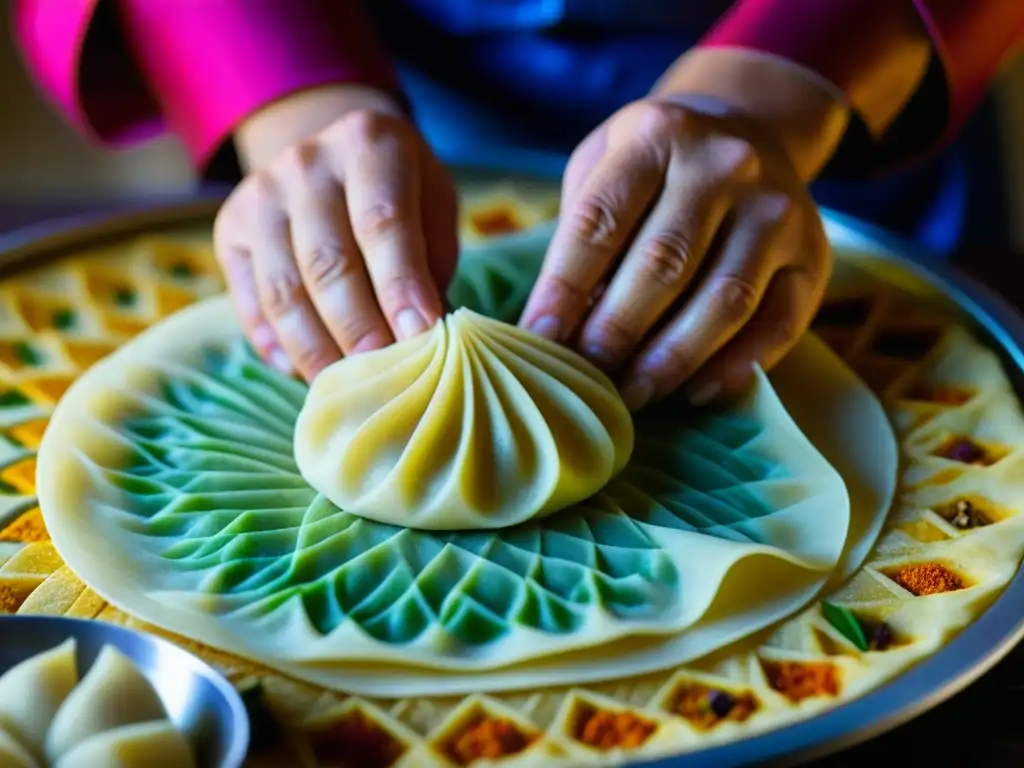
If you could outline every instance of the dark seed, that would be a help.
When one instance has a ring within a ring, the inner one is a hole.
[[[55,311],[52,316],[52,324],[55,329],[60,330],[65,330],[71,328],[75,322],[75,315],[73,311],[69,309],[60,309]]]
[[[729,694],[723,691],[717,690],[713,690],[708,693],[708,703],[712,712],[719,718],[724,718],[730,713],[736,704],[736,700]]]
[[[873,629],[871,641],[871,645],[872,649],[879,651],[887,650],[891,645],[893,641],[893,635],[891,629],[884,622],[876,625]]]
[[[136,300],[136,292],[129,288],[120,288],[114,294],[114,301],[117,306],[125,307],[133,305]]]
[[[964,463],[971,464],[983,460],[985,456],[985,451],[980,447],[968,440],[958,440],[948,447],[944,453],[946,458]]]

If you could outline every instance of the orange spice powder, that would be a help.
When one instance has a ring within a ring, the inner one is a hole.
[[[10,541],[26,543],[42,542],[49,541],[50,537],[46,528],[39,508],[37,507],[24,513],[8,526],[0,531],[0,541]]]
[[[579,731],[577,738],[586,745],[604,750],[616,748],[634,748],[643,744],[655,731],[657,725],[628,712],[611,712],[604,710],[595,710],[581,718]]]
[[[15,613],[24,601],[24,595],[5,585],[0,585],[0,614],[11,614]]]
[[[916,596],[921,596],[937,594],[963,589],[965,585],[961,578],[947,568],[937,563],[924,563],[905,566],[899,569],[892,577],[894,581],[902,587]]]
[[[709,730],[725,719],[744,723],[759,707],[757,699],[750,693],[735,695],[720,691],[701,685],[692,685],[680,690],[676,696],[673,711],[687,720],[698,729]]]
[[[506,719],[485,717],[459,735],[449,746],[450,755],[461,765],[469,765],[480,759],[498,759],[518,753],[525,749],[534,740],[524,735],[515,725]]]
[[[837,696],[840,689],[838,671],[834,664],[826,662],[809,663],[786,661],[765,663],[765,669],[770,685],[777,691],[795,703],[814,697],[823,696]]]
[[[335,763],[340,759],[342,765],[358,766],[362,768],[390,768],[404,753],[405,747],[386,730],[359,711],[354,711],[335,723],[318,727],[308,732],[309,741],[319,764]]]

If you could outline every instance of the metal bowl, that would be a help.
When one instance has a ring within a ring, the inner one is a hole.
[[[239,768],[245,759],[249,741],[249,724],[246,709],[234,688],[208,665],[176,646],[159,638],[101,622],[39,616],[0,616],[0,675],[24,660],[54,647],[73,637],[77,643],[77,659],[80,676],[88,672],[104,645],[114,646],[133,662],[154,687],[175,726],[185,734],[193,746],[198,768]]]

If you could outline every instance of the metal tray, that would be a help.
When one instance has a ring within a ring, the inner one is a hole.
[[[680,768],[693,765],[710,768],[756,764],[794,765],[851,747],[903,724],[952,697],[993,667],[1024,637],[1024,573],[1019,572],[994,604],[940,651],[883,686],[819,716],[765,734],[685,755],[642,763],[650,768]],[[849,254],[865,271],[898,276],[901,287],[948,312],[971,329],[1001,356],[1018,395],[1024,400],[1024,318],[1004,300],[959,270],[929,259],[927,254],[880,230],[846,216],[824,210],[825,227],[833,247]],[[210,224],[222,199],[211,195],[185,205],[140,210],[135,207],[121,215],[89,215],[29,226],[0,236],[0,277],[31,263],[143,233]]]

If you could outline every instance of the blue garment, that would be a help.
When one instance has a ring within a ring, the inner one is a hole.
[[[669,65],[696,42],[723,7],[720,0],[377,0],[370,4],[390,50],[398,57],[403,82],[417,120],[430,144],[449,163],[544,175],[559,176],[572,150],[587,133],[622,106],[645,95]],[[965,207],[963,160],[943,155],[924,166],[876,180],[861,182],[822,182],[811,188],[819,202],[889,229],[933,249],[949,253],[960,238]]]

